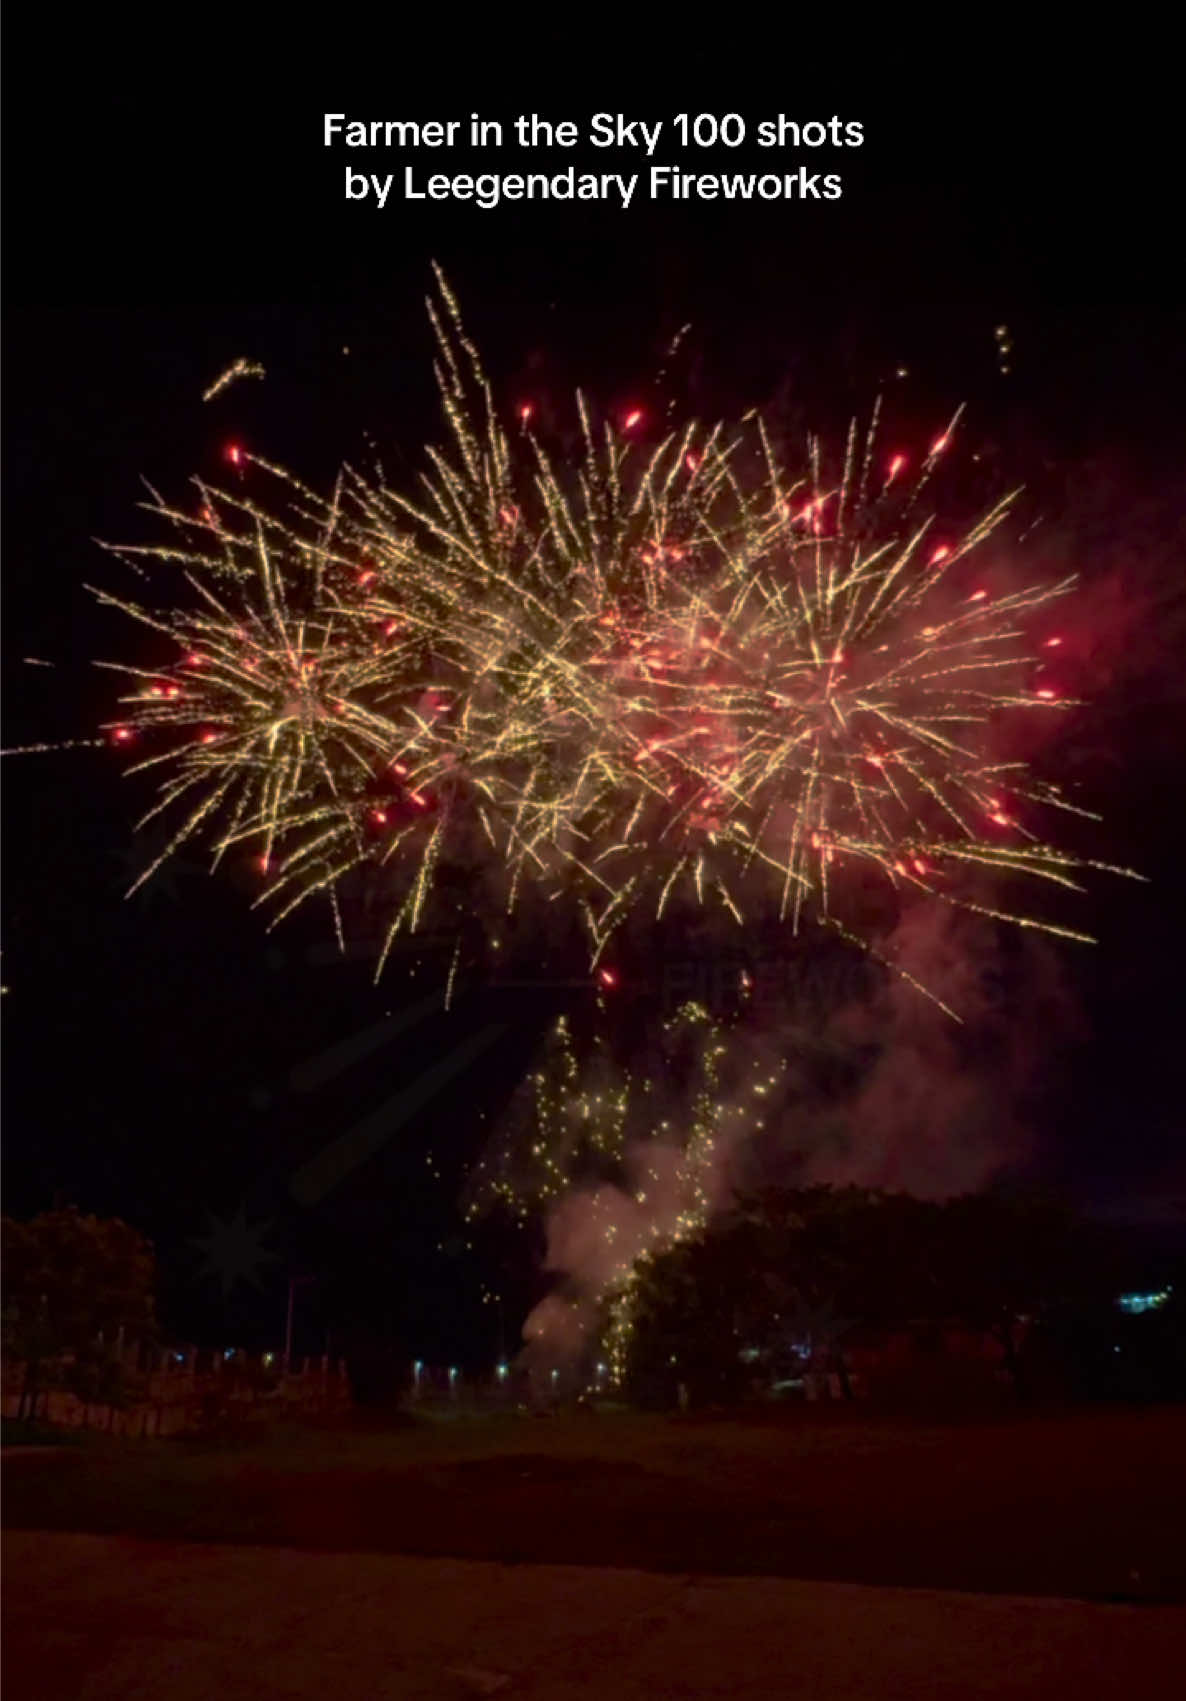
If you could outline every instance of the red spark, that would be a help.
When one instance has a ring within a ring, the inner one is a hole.
[[[532,403],[528,402],[523,402],[519,408],[519,417],[522,424],[526,425],[534,415],[534,407]]]
[[[887,479],[887,483],[892,481],[905,466],[907,458],[902,454],[897,454],[891,460],[889,464]]]
[[[428,807],[427,799],[419,792],[413,791],[409,794],[411,802],[418,808],[423,809]]]
[[[980,589],[971,594],[968,600],[972,602],[976,602],[984,600],[988,597],[988,592],[984,589]]]
[[[1063,641],[1061,637],[1055,636],[1045,641],[1043,647],[1048,648],[1055,648],[1061,646]]]
[[[912,859],[912,865],[917,873],[924,874],[928,872],[928,867],[925,861],[921,858],[916,857]]]
[[[242,464],[244,457],[244,452],[241,446],[235,442],[227,446],[225,453],[227,458],[231,464],[237,467]]]
[[[371,812],[371,819],[374,824],[378,826],[386,825],[388,818],[388,814],[383,809],[377,808]]]
[[[114,728],[111,735],[113,742],[120,743],[125,743],[132,740],[134,736],[132,729],[122,726]]]
[[[1036,693],[1037,697],[1044,700],[1056,700],[1056,694],[1054,690],[1047,688],[1041,688]]]
[[[693,451],[689,451],[685,457],[685,464],[689,471],[695,472],[701,463],[701,457]]]
[[[393,771],[400,776],[406,776],[409,770],[406,764],[395,759],[390,765]]]
[[[627,413],[623,421],[623,429],[629,430],[641,422],[643,418],[643,413],[641,409],[636,408]]]
[[[945,434],[933,443],[930,453],[932,457],[938,455],[948,446],[949,440],[949,436]]]
[[[618,976],[615,971],[605,968],[600,971],[599,978],[602,984],[607,987],[612,988],[618,984]]]
[[[945,545],[940,545],[934,552],[930,560],[930,565],[934,565],[946,558],[950,553],[950,548]]]
[[[265,874],[269,872],[270,866],[270,857],[265,853],[260,856],[257,861],[257,866],[260,872]]]
[[[217,736],[215,732],[208,730],[202,733],[200,741],[203,744],[209,744],[215,741]]]
[[[198,668],[204,665],[204,659],[200,654],[192,653],[185,657],[185,665],[191,668]]]
[[[1003,810],[995,810],[989,815],[989,819],[999,825],[1004,826],[1008,826],[1012,825],[1011,819]]]
[[[514,507],[507,505],[499,508],[499,518],[505,527],[509,529],[514,527],[518,519],[518,512]]]

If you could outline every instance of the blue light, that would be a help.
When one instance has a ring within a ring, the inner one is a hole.
[[[1167,1287],[1162,1290],[1146,1293],[1131,1293],[1120,1295],[1115,1304],[1128,1315],[1139,1315],[1162,1306],[1168,1301],[1171,1289]]]

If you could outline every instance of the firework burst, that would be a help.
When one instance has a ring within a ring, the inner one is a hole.
[[[910,472],[902,455],[884,456],[875,427],[851,433],[834,469],[815,440],[800,471],[787,470],[758,419],[734,435],[690,425],[647,450],[631,439],[639,416],[597,428],[578,394],[583,454],[557,465],[532,430],[529,406],[505,423],[447,288],[439,278],[437,374],[453,446],[435,451],[416,498],[345,470],[328,502],[237,450],[239,475],[282,482],[279,508],[200,486],[197,515],[154,504],[178,541],[130,554],[181,570],[187,606],[162,612],[101,593],[171,641],[174,656],[163,670],[124,669],[136,685],[111,740],[148,749],[134,765],[163,773],[157,812],[180,812],[170,846],[205,835],[216,852],[249,843],[280,915],[365,866],[386,884],[388,939],[421,921],[444,864],[500,876],[499,911],[512,908],[526,885],[574,901],[585,921],[594,966],[627,915],[718,904],[736,921],[770,905],[795,929],[809,916],[847,934],[843,892],[871,880],[899,894],[923,894],[1081,939],[1026,907],[1001,909],[997,888],[1018,876],[1073,888],[1086,865],[1045,841],[1042,817],[1073,806],[1020,765],[993,757],[992,724],[1004,713],[1056,713],[1068,707],[1034,627],[1073,581],[996,589],[1009,497],[957,535],[946,535],[924,507],[928,489],[956,440],[958,415]],[[980,582],[972,573],[992,539],[997,556]]]

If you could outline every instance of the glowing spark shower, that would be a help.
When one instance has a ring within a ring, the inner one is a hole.
[[[732,433],[691,423],[647,447],[642,409],[598,425],[578,393],[583,450],[574,464],[555,462],[521,398],[502,413],[440,276],[440,303],[430,306],[450,450],[434,449],[417,498],[345,469],[327,500],[235,445],[236,490],[199,486],[195,511],[153,503],[173,541],[116,553],[153,581],[149,600],[98,593],[156,632],[162,660],[121,668],[133,683],[106,735],[163,782],[151,814],[173,821],[167,849],[200,837],[220,856],[242,846],[278,916],[319,893],[334,901],[342,880],[364,867],[382,883],[388,940],[424,919],[446,866],[481,872],[492,921],[531,888],[579,907],[596,967],[616,929],[640,908],[657,917],[681,904],[715,906],[736,922],[771,907],[793,929],[810,917],[847,935],[846,892],[870,881],[1082,939],[1026,905],[1003,908],[999,888],[1023,878],[1074,889],[1085,864],[1045,840],[1051,810],[1086,813],[992,748],[998,716],[1058,714],[1068,707],[1047,615],[1074,582],[1022,584],[1005,540],[1011,497],[962,530],[946,532],[923,505],[943,461],[959,451],[959,415],[911,454],[853,427],[835,465],[814,439],[800,471],[787,468],[760,419]]]
[[[718,1024],[703,1005],[689,1000],[650,1033],[641,1053],[625,1060],[601,1031],[579,1044],[566,1017],[558,1019],[509,1109],[503,1130],[472,1175],[467,1218],[501,1210],[521,1224],[548,1214],[550,1244],[571,1271],[580,1267],[582,1303],[606,1308],[602,1346],[611,1381],[619,1383],[633,1323],[633,1298],[639,1276],[651,1258],[703,1229],[724,1185],[727,1154],[765,1128],[770,1102],[784,1080],[786,1063],[774,1063],[752,1035]]]

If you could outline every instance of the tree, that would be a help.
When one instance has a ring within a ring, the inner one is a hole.
[[[1007,1371],[1020,1392],[1024,1379],[1019,1320],[1117,1291],[1112,1263],[1084,1223],[1054,1201],[994,1194],[967,1196],[940,1203],[855,1187],[765,1191],[739,1200],[696,1240],[682,1242],[639,1268],[633,1298],[634,1328],[628,1356],[627,1384],[636,1397],[668,1404],[679,1381],[697,1398],[730,1398],[745,1386],[741,1355],[783,1375],[812,1356],[844,1374],[843,1343],[849,1325],[960,1325],[999,1342]]]
[[[155,1263],[152,1248],[135,1229],[119,1220],[84,1216],[74,1208],[43,1213],[25,1224],[6,1217],[0,1226],[4,1290],[3,1351],[26,1364],[20,1415],[32,1415],[47,1365],[72,1354],[81,1390],[92,1385],[109,1395],[118,1386],[110,1363],[121,1332],[136,1339],[155,1335],[154,1289]]]
[[[1025,1323],[1086,1302],[1109,1303],[1116,1292],[1115,1266],[1107,1245],[1066,1206],[1041,1196],[1013,1196],[989,1193],[956,1198],[944,1204],[937,1223],[936,1260],[946,1316],[994,1339],[1002,1349],[1004,1366],[1018,1394],[1026,1391],[1025,1363],[1020,1348]]]
[[[644,1406],[673,1406],[681,1384],[696,1405],[736,1399],[744,1387],[745,1371],[739,1356],[742,1326],[753,1301],[753,1257],[744,1231],[732,1225],[730,1230],[679,1243],[640,1267],[631,1297],[632,1325],[625,1367],[626,1388],[632,1399]]]

